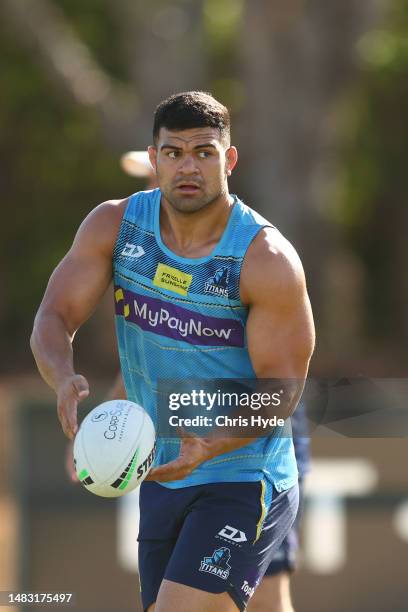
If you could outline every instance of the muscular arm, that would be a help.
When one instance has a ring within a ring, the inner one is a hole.
[[[126,201],[105,202],[92,211],[81,225],[70,250],[54,271],[35,319],[33,332],[31,338],[31,346],[39,371],[46,382],[56,391],[58,398],[58,413],[64,431],[68,437],[72,438],[76,431],[76,409],[78,401],[89,394],[88,384],[85,378],[75,374],[73,360],[72,341],[77,330],[91,315],[107,288],[112,277],[112,253]]]
[[[292,379],[292,384],[284,384],[286,397],[280,408],[279,417],[287,417],[293,412],[302,392],[315,340],[313,319],[302,266],[296,252],[287,240],[276,230],[268,228],[261,231],[248,250],[244,263],[241,276],[241,300],[249,306],[249,314],[246,328],[249,356],[258,379]],[[201,462],[241,447],[251,442],[254,438],[220,437],[216,431],[214,436],[206,439],[192,438],[185,438],[182,445],[180,457],[166,466],[161,466],[151,471],[149,478],[157,480],[172,480],[185,477]]]
[[[279,408],[271,407],[265,416],[271,417],[276,414],[279,418],[286,418],[293,413],[302,393],[310,359],[314,349],[315,335],[313,318],[302,265],[296,252],[287,240],[275,229],[267,228],[262,230],[248,250],[244,263],[241,276],[241,300],[249,306],[249,312],[246,327],[249,356],[257,378],[260,379],[257,391],[272,393],[282,387],[285,391]],[[210,455],[214,456],[243,446],[256,438],[217,438],[208,441]]]
[[[249,355],[258,379],[292,379],[297,381],[294,395],[285,402],[286,413],[281,415],[285,418],[293,413],[302,391],[315,341],[314,323],[303,270],[299,257],[288,241],[276,230],[269,228],[263,230],[253,246],[252,255],[243,271],[242,299],[248,302],[250,310],[247,322],[247,335]]]

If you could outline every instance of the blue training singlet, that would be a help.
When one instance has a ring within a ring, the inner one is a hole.
[[[167,248],[160,238],[160,189],[136,193],[130,197],[121,225],[113,255],[116,325],[120,362],[128,399],[143,405],[157,426],[157,379],[221,378],[254,379],[255,375],[248,353],[245,327],[249,309],[241,303],[239,288],[241,267],[248,247],[261,228],[272,225],[236,198],[227,224],[221,239],[209,256],[192,259],[180,257]],[[292,437],[275,433],[235,450],[218,456],[201,464],[185,479],[162,484],[172,488],[219,482],[266,481],[280,492],[294,485],[298,477]],[[158,438],[155,466],[174,460],[179,455],[180,439]]]

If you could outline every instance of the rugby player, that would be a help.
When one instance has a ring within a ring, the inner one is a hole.
[[[64,433],[72,440],[77,430],[77,404],[90,393],[86,378],[74,370],[72,343],[75,332],[91,314],[114,276],[117,336],[122,373],[128,398],[143,405],[156,422],[158,379],[214,378],[298,380],[296,387],[289,386],[280,415],[287,417],[293,412],[300,397],[314,345],[314,327],[302,266],[294,249],[275,227],[228,192],[228,178],[237,164],[237,149],[230,144],[229,111],[206,92],[183,92],[160,103],[155,112],[150,158],[160,188],[137,193],[123,200],[108,201],[95,208],[82,223],[72,247],[52,275],[35,321],[31,344],[41,375],[57,394],[58,414]],[[298,476],[292,439],[275,428],[265,435],[248,438],[216,435],[158,439],[156,461],[140,491],[141,519],[139,539],[139,567],[144,610],[199,612],[244,610],[272,559],[293,524],[298,508]]]

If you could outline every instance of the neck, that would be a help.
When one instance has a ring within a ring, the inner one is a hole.
[[[162,195],[160,211],[160,227],[162,240],[170,250],[183,257],[197,258],[209,255],[221,238],[228,221],[233,204],[233,199],[228,192],[219,198],[198,211],[191,213],[180,212],[173,208],[169,202]]]

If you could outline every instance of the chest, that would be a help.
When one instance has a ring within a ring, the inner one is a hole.
[[[189,260],[176,256],[172,257],[161,249],[156,240],[154,232],[147,231],[136,224],[124,221],[114,250],[113,264],[115,272],[134,283],[142,285],[170,300],[181,297],[199,301],[214,300],[221,305],[240,301],[240,276],[242,264],[242,258],[230,252],[223,254],[218,254],[212,257],[205,256],[194,260]]]

